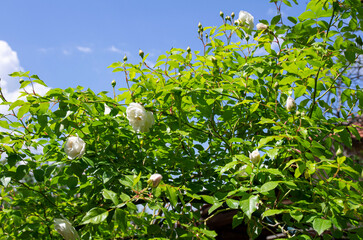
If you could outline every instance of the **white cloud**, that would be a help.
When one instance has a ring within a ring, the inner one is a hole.
[[[1,80],[0,84],[1,90],[5,98],[8,102],[12,102],[18,99],[22,91],[19,88],[19,78],[10,77],[9,74],[19,71],[24,71],[20,64],[17,54],[9,45],[6,41],[0,40],[0,76]],[[34,85],[34,90],[38,94],[43,95],[50,89],[36,83]],[[7,113],[8,106],[4,105],[0,105],[0,113]],[[25,89],[28,93],[33,91],[32,87],[29,84]]]
[[[85,53],[89,53],[92,52],[92,49],[88,47],[86,47],[78,46],[77,49],[78,50],[81,52]]]
[[[108,48],[109,51],[119,53],[123,53],[123,51],[122,50],[115,47],[116,46],[110,46],[112,47]]]

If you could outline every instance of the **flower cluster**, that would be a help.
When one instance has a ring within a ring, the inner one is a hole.
[[[136,132],[148,132],[154,123],[154,117],[152,112],[146,111],[144,107],[141,105],[137,103],[131,103],[128,107],[126,111],[127,119],[128,119],[130,124]]]

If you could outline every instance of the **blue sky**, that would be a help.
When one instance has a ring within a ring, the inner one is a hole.
[[[154,63],[158,56],[173,47],[186,49],[189,45],[193,50],[199,50],[203,47],[197,37],[197,26],[200,21],[205,26],[219,26],[222,22],[218,12],[222,11],[229,16],[234,11],[237,17],[240,10],[249,11],[255,18],[255,25],[261,19],[271,20],[276,12],[275,6],[267,0],[226,0],[222,1],[212,0],[159,1],[93,0],[69,0],[57,1],[35,0],[2,0],[0,4],[2,24],[0,30],[0,76],[3,80],[2,87],[17,84],[18,79],[9,79],[6,75],[17,68],[36,74],[52,88],[58,87],[63,88],[81,86],[88,87],[96,92],[112,90],[110,83],[114,78],[117,82],[117,87],[125,87],[124,80],[122,73],[113,73],[107,66],[116,61],[121,61],[126,53],[130,63],[137,63],[140,59],[138,54],[139,48],[150,55],[149,60]],[[303,11],[307,1],[301,0],[299,6],[288,7],[284,6],[282,10],[285,17],[290,16],[299,16]],[[11,57],[7,58],[10,53]]]

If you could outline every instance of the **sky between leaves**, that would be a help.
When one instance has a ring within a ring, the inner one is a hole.
[[[203,26],[219,26],[223,23],[218,12],[223,11],[225,16],[235,12],[237,18],[240,10],[248,11],[254,16],[256,25],[262,18],[269,21],[276,15],[276,6],[268,0],[202,0],[168,1],[164,0],[148,1],[114,0],[101,1],[93,0],[69,0],[57,1],[35,0],[2,0],[0,4],[2,24],[0,30],[0,74],[2,90],[10,100],[14,101],[17,96],[18,79],[9,77],[8,74],[20,70],[36,74],[52,88],[59,88],[75,87],[79,85],[89,88],[96,92],[105,91],[112,91],[111,82],[114,78],[117,82],[117,88],[125,87],[124,77],[122,73],[112,73],[112,69],[106,68],[114,62],[121,61],[126,53],[129,62],[136,63],[140,60],[138,53],[139,49],[150,54],[148,60],[150,64],[154,63],[159,55],[164,53],[173,47],[186,49],[189,45],[193,51],[202,49],[202,45],[197,36],[197,26],[200,21]],[[282,10],[284,18],[288,16],[299,16],[304,10],[308,0],[300,0],[298,6],[289,7],[283,6]],[[40,93],[47,92],[45,87],[37,87]]]

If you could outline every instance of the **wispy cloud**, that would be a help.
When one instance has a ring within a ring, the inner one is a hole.
[[[108,52],[109,51],[117,53],[123,53],[123,51],[122,50],[115,47],[116,46],[110,46],[112,47],[108,48]]]
[[[92,49],[88,47],[79,46],[78,45],[77,50],[84,53],[91,53],[92,51]]]

